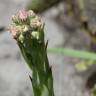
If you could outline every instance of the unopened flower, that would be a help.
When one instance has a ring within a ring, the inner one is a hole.
[[[37,32],[35,31],[34,30],[31,34],[33,38],[37,39],[38,40],[40,36],[41,35]]]
[[[13,14],[12,19],[14,22],[19,22],[18,17],[14,15]]]
[[[22,33],[23,28],[20,26],[11,26],[10,29],[9,29],[14,39],[16,39],[18,34],[20,34],[21,31]]]
[[[19,30],[14,27],[10,27],[10,29],[9,29],[14,39],[16,39],[17,35],[16,37],[18,31]]]
[[[23,43],[24,39],[24,38],[23,34],[20,34],[19,38],[18,38],[21,43]]]
[[[42,24],[41,20],[39,20],[41,19],[37,17],[33,19],[30,21],[30,23],[31,27],[36,28],[38,27],[41,28]]]
[[[24,20],[26,20],[28,17],[28,12],[23,10],[22,10],[20,11],[19,11],[17,15],[19,19]]]
[[[37,15],[31,10],[28,11],[28,16],[31,17],[35,17]]]
[[[22,28],[22,32],[27,32],[29,30],[29,26],[27,25],[23,25]]]

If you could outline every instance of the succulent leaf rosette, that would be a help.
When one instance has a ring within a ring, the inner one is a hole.
[[[21,10],[23,11],[20,11],[12,17],[12,21],[10,27],[10,31],[13,37],[17,42],[18,45],[25,60],[32,71],[32,76],[30,76],[30,77],[32,84],[32,96],[54,96],[53,88],[53,84],[52,71],[48,61],[47,54],[47,42],[45,45],[44,38],[44,24],[39,16],[38,16],[31,10],[27,11]]]

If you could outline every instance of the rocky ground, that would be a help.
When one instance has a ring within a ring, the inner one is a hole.
[[[0,33],[0,96],[32,96],[31,93],[31,84],[29,78],[28,79],[28,74],[32,74],[22,58],[18,47],[16,44],[16,43],[12,38],[9,32],[5,31],[1,32]],[[83,74],[78,74],[78,73],[73,65],[79,61],[76,59],[70,58],[60,55],[58,55],[48,54],[49,60],[51,65],[53,69],[54,82],[54,86],[55,96],[89,96],[88,92],[85,87],[86,77],[87,79],[88,75],[87,73]],[[46,39],[50,40],[49,41],[49,47],[71,47],[79,49],[86,49],[85,45],[86,46],[88,46],[88,43],[86,35],[85,35],[78,30],[78,32],[70,32],[63,26],[57,22],[56,18],[54,18],[57,13],[56,8],[53,8],[53,9],[46,12],[47,13],[42,14],[42,18],[44,21],[46,25],[45,27],[45,31]],[[10,20],[11,15],[15,13],[19,10],[24,8],[26,4],[25,0],[0,0],[0,26],[4,26],[8,27],[9,26]],[[70,38],[67,43],[66,46],[64,45],[66,41],[69,37]]]

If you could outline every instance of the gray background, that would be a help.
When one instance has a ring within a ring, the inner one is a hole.
[[[5,31],[1,33],[0,34],[0,96],[32,96],[31,93],[31,85],[28,75],[32,73],[31,72],[23,59],[20,53],[20,51],[15,41],[15,40],[12,39],[12,37],[9,32]],[[52,66],[53,75],[54,79],[54,86],[55,96],[89,96],[89,94],[85,87],[86,79],[92,72],[91,70],[89,73],[79,74],[78,73],[75,68],[73,64],[78,63],[78,59],[70,58],[65,56],[59,55],[48,54],[49,60],[50,62],[50,66]],[[79,49],[83,49],[85,50],[88,46],[89,42],[87,41],[89,40],[87,36],[83,33],[78,30],[75,32],[71,32],[62,26],[62,24],[58,22],[58,18],[54,17],[58,14],[57,7],[53,8],[41,15],[42,18],[46,25],[45,28],[45,39],[50,41],[48,47],[70,47]],[[4,26],[9,27],[9,26],[11,19],[12,14],[16,13],[18,10],[23,9],[26,5],[28,1],[26,0],[0,0],[0,26]],[[70,38],[67,43],[66,45],[65,43],[68,38]],[[68,17],[66,17],[65,20],[66,23],[68,18]],[[75,24],[73,23],[72,23],[73,25]]]

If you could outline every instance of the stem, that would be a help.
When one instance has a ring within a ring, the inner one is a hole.
[[[54,96],[53,85],[52,69],[51,68],[49,65],[47,54],[47,50],[46,45],[44,41],[44,29],[43,24],[40,18],[32,11],[21,11],[14,16],[13,17],[11,27],[11,32],[14,37],[16,40],[18,45],[25,60],[28,65],[32,71],[32,76],[29,76],[31,80],[32,84],[32,93],[33,95],[31,96]]]
[[[64,0],[31,0],[31,3],[30,1],[27,7],[27,9],[35,10],[34,11],[34,12],[39,13],[40,13],[48,9],[53,6],[58,4],[60,2]]]

